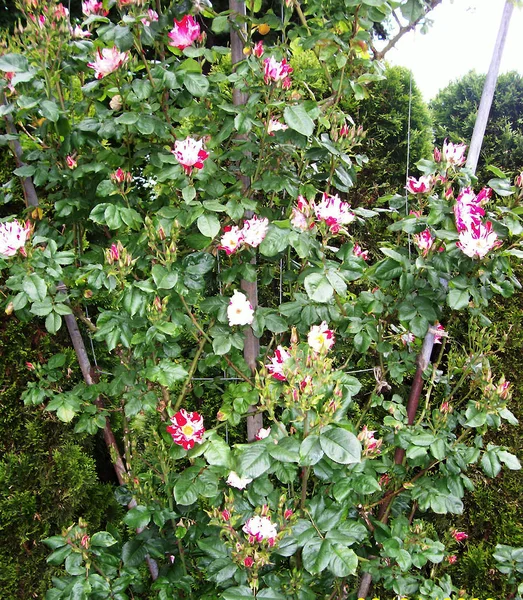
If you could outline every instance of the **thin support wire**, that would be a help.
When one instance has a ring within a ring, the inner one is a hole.
[[[405,184],[406,182],[405,193],[405,213],[407,217],[409,213],[408,191],[407,186],[409,177],[410,161],[411,130],[411,122],[412,100],[412,70],[410,70],[409,83],[409,95],[407,133],[407,147],[406,170],[406,177]],[[411,236],[409,232],[408,237],[408,241],[409,259],[411,259]]]

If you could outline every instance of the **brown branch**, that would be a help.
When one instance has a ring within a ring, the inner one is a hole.
[[[388,51],[390,51],[405,34],[413,30],[427,15],[431,11],[438,5],[441,4],[442,0],[431,0],[431,2],[427,5],[423,14],[414,21],[405,26],[401,26],[398,32],[387,44],[381,51],[375,51],[374,56],[375,60],[382,60]],[[394,12],[397,21],[399,22]]]

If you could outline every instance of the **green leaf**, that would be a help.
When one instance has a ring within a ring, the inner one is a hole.
[[[203,235],[212,239],[219,233],[220,229],[220,223],[218,219],[215,215],[210,214],[204,214],[199,217],[197,221],[197,225],[199,230]]]
[[[209,88],[209,82],[207,78],[203,75],[196,73],[185,72],[183,75],[183,85],[191,95],[197,97],[201,97],[207,95]]]
[[[258,477],[267,471],[271,466],[271,462],[267,447],[267,444],[256,442],[251,444],[243,444],[237,446],[238,452],[237,460],[238,464],[238,471],[240,476],[254,478]]]
[[[268,257],[274,256],[286,249],[288,245],[289,235],[289,230],[281,228],[271,224],[264,239],[259,247],[261,254]]]
[[[178,281],[178,271],[170,271],[165,267],[156,263],[152,268],[151,273],[153,277],[154,282],[158,289],[171,289],[175,286]]]
[[[125,543],[122,549],[122,559],[125,566],[134,567],[140,566],[144,561],[148,551],[144,541],[140,539],[134,538]]]
[[[53,308],[51,300],[48,296],[41,302],[35,302],[31,307],[30,312],[37,316],[47,316],[52,312]]]
[[[109,533],[105,531],[95,532],[91,538],[90,542],[92,546],[107,547],[111,546],[117,543],[117,540]]]
[[[294,437],[286,437],[279,440],[278,444],[269,447],[269,455],[276,460],[283,462],[297,463],[299,459],[300,442]]]
[[[334,293],[334,289],[324,274],[317,273],[313,273],[305,277],[304,283],[305,289],[310,299],[317,302],[324,303],[329,302],[332,298]]]
[[[129,511],[126,514],[123,518],[123,522],[124,522],[130,527],[137,529],[141,529],[145,528],[149,524],[151,517],[151,513],[149,509],[145,506],[140,505],[133,508]]]
[[[69,555],[72,551],[72,547],[69,545],[65,545],[54,551],[46,560],[47,563],[53,565],[57,566],[61,564]]]
[[[484,472],[487,476],[493,478],[497,476],[501,469],[501,465],[495,451],[493,450],[487,450],[483,455],[481,459],[481,465]]]
[[[303,105],[290,105],[285,108],[284,113],[284,119],[286,124],[292,129],[308,137],[312,135],[314,131],[314,121],[311,119]]]
[[[286,600],[288,597],[279,592],[270,588],[265,588],[258,592],[256,597],[257,599],[274,600]]]
[[[159,383],[164,386],[169,388],[173,387],[175,383],[184,379],[188,376],[188,372],[179,364],[174,363],[167,359],[162,359],[158,365],[146,368],[144,372],[145,377],[151,381]]]
[[[498,453],[498,457],[509,469],[514,470],[520,470],[521,466],[520,462],[516,456],[507,451],[501,450]]]
[[[361,444],[355,435],[348,431],[339,427],[330,427],[324,429],[320,435],[320,444],[322,449],[329,458],[335,462],[341,464],[352,464],[361,462]]]
[[[47,119],[52,122],[57,122],[59,118],[59,109],[56,103],[48,100],[43,100],[40,104],[40,109],[43,116]]]
[[[332,547],[332,554],[329,563],[329,570],[337,577],[346,577],[355,574],[358,566],[358,558],[354,551],[349,548],[335,543]]]
[[[319,462],[324,455],[324,451],[322,449],[319,436],[313,434],[305,438],[301,444],[299,453],[300,455],[300,465],[310,466]]]
[[[450,289],[448,293],[447,299],[447,303],[449,307],[455,310],[460,310],[469,306],[470,296],[467,290],[454,289]]]
[[[182,472],[174,487],[174,496],[177,503],[184,506],[190,505],[197,501],[198,497],[198,491],[195,484],[195,480],[198,475],[199,469],[194,467],[191,467]]]
[[[316,537],[307,542],[302,549],[302,555],[303,567],[310,573],[314,575],[322,572],[329,564],[332,558],[332,548],[330,542],[326,539],[320,539]]]
[[[51,312],[46,318],[45,323],[46,328],[49,333],[54,334],[59,330],[62,324],[62,319],[60,315],[55,312]]]
[[[238,586],[234,587],[230,587],[221,594],[221,598],[224,600],[254,600],[254,596],[251,590],[248,586]]]
[[[44,301],[46,297],[47,291],[47,286],[44,280],[35,273],[30,274],[25,276],[22,283],[22,287],[24,291],[32,302]]]
[[[18,54],[11,53],[0,56],[0,70],[8,72],[14,72],[16,73],[26,71],[28,70],[28,63],[27,59],[23,56]]]

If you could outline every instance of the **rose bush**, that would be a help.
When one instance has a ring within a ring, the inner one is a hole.
[[[84,2],[83,36],[76,35],[60,3],[22,2],[28,22],[2,58],[5,135],[20,160],[15,174],[37,186],[38,203],[28,195],[27,226],[8,218],[1,231],[5,310],[21,319],[42,318],[51,334],[76,315],[94,341],[100,370],[84,373],[86,381],[65,392],[58,381],[37,382],[24,393],[25,404],[41,405],[81,433],[108,432],[110,419],[121,425],[123,458],[111,444],[121,483],[117,497],[130,508],[124,520],[130,531],[91,532],[83,521],[48,539],[51,564],[65,567],[47,598],[128,598],[148,587],[142,564],[147,561],[158,598],[356,598],[359,578],[366,572],[384,589],[429,599],[455,591],[444,567],[456,560],[457,530],[446,532],[440,541],[424,514],[461,513],[464,493],[473,485],[466,472],[476,464],[491,478],[502,468],[520,469],[518,459],[504,447],[482,443],[486,428],[516,421],[509,409],[510,387],[490,372],[487,338],[476,335],[467,351],[451,351],[442,362],[446,323],[469,318],[472,333],[489,324],[482,312],[495,293],[507,297],[520,287],[511,270],[511,259],[521,257],[520,190],[499,176],[490,185],[508,204],[490,201],[491,191],[473,193],[474,177],[463,168],[465,148],[447,143],[419,165],[423,177],[406,185],[412,196],[390,195],[374,210],[350,206],[350,188],[364,160],[338,106],[342,94],[365,95],[365,86],[379,76],[379,66],[370,59],[372,22],[385,20],[393,10],[388,2],[348,2],[341,6],[288,2],[281,16],[220,14],[202,5],[200,15],[178,14],[176,6],[160,15],[145,2]],[[332,89],[325,95],[294,76],[293,54],[311,48]],[[231,70],[225,46],[206,47],[201,32],[205,23],[217,34],[239,28],[245,57]],[[363,250],[367,219],[389,219],[389,236],[374,254]],[[252,443],[229,443],[228,432],[254,413],[264,418]],[[438,335],[443,344],[433,367],[415,355]],[[268,27],[277,31],[283,42],[263,47],[252,36]],[[221,398],[220,411],[204,420],[203,396]],[[417,367],[419,384],[425,379],[423,400],[408,388]],[[415,18],[417,2],[401,2],[405,14]],[[254,370],[251,349],[261,347]]]

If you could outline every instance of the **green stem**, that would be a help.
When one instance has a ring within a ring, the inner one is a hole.
[[[203,351],[204,346],[207,340],[202,336],[189,370],[188,375],[184,383],[179,395],[173,408],[173,411],[176,413],[181,405],[188,390],[190,384],[197,368],[198,362],[201,355]]]

